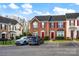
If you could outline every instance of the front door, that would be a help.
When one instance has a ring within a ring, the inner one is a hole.
[[[54,32],[51,32],[51,39],[54,39]]]
[[[42,32],[42,38],[44,38],[44,32]]]
[[[5,34],[2,34],[2,38],[5,38]]]
[[[71,29],[71,37],[73,40],[74,33],[73,29],[72,31]]]
[[[77,31],[77,38],[79,38],[79,31]]]

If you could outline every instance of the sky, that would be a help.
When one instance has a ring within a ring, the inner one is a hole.
[[[0,15],[16,15],[17,16],[26,18],[27,20],[31,20],[34,16],[45,15],[64,15],[66,13],[75,13],[79,12],[79,3],[0,3]]]

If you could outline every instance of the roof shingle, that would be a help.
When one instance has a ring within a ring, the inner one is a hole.
[[[34,16],[40,21],[49,21],[50,17],[51,16]]]
[[[69,19],[71,18],[75,18],[79,17],[79,13],[66,13],[66,18]]]
[[[51,16],[51,20],[50,18],[49,21],[62,21],[66,20],[65,15],[58,15],[54,16]]]
[[[9,23],[14,25],[18,23],[16,20],[4,17],[0,16],[0,23],[5,23],[9,24]]]

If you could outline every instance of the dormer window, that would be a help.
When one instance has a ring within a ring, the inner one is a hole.
[[[38,28],[38,23],[37,22],[33,22],[33,28]]]

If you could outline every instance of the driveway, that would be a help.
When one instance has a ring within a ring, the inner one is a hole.
[[[67,42],[69,43],[46,43],[39,46],[28,46],[30,45],[22,46],[0,46],[0,56],[79,56],[79,43],[71,42]]]

